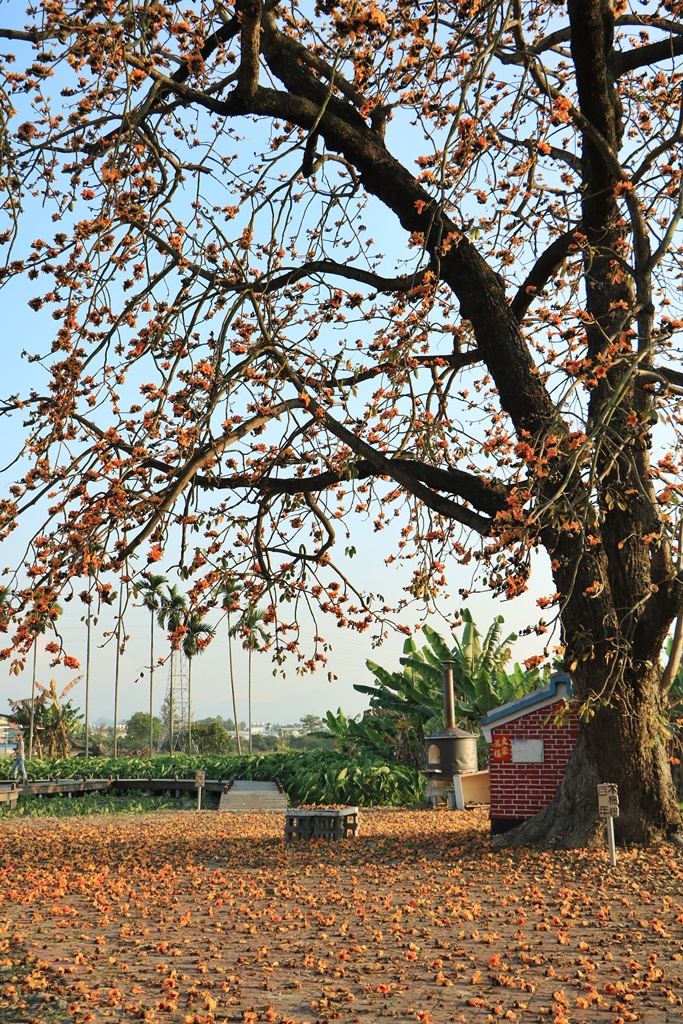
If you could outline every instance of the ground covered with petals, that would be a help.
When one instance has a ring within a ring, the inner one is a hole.
[[[0,1018],[3,1024],[141,1020],[192,1023],[271,1021],[292,1024],[389,1020],[430,1022],[547,1021],[558,1023],[641,1021],[656,1024],[683,1019],[683,855],[672,847],[620,851],[617,869],[610,869],[607,854],[497,850],[490,842],[484,811],[362,811],[360,836],[338,843],[284,843],[284,822],[279,814],[235,815],[206,811],[109,818],[3,821],[0,827]]]

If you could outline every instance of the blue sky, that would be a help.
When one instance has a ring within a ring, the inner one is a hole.
[[[331,622],[325,632],[332,646],[328,667],[312,675],[298,676],[293,661],[275,676],[269,653],[254,655],[254,721],[292,723],[308,712],[323,715],[326,710],[341,706],[347,714],[358,714],[367,704],[367,698],[353,690],[353,683],[372,681],[365,664],[368,658],[392,670],[397,668],[405,637],[400,634],[391,635],[381,646],[373,651],[369,637],[337,629]],[[148,708],[149,616],[145,608],[132,608],[126,616],[126,631],[131,637],[120,664],[120,719]],[[197,719],[217,714],[227,718],[232,716],[228,669],[228,645],[224,620],[209,648],[195,660],[193,671],[194,712]],[[115,628],[114,614],[103,614],[93,629],[90,720],[113,719],[115,654],[112,642],[103,647],[102,633]],[[521,629],[539,617],[534,598],[542,591],[540,570],[532,591],[512,602],[496,601],[487,595],[476,596],[468,603],[479,626],[485,630],[497,613],[505,616],[505,634]],[[59,623],[68,651],[85,663],[86,629],[80,618],[84,609],[76,599],[66,607]],[[9,667],[0,666],[0,692],[15,699],[30,696],[31,661],[19,676],[9,675]],[[236,640],[234,650],[240,718],[247,719],[247,656]],[[38,679],[45,684],[53,676],[61,687],[80,673],[62,668],[49,668],[49,655],[39,654]],[[513,647],[513,656],[517,661],[542,651],[543,640],[534,636],[521,638]],[[168,676],[167,666],[155,670],[156,709],[160,708]],[[385,571],[385,597],[400,583],[390,566]],[[156,629],[156,656],[164,656],[167,650],[163,630]],[[84,682],[79,683],[71,693],[77,705],[84,706]],[[445,624],[433,615],[429,623],[446,636],[450,634]],[[327,679],[328,669],[340,678],[331,684]]]

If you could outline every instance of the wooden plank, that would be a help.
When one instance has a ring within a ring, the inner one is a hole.
[[[274,781],[268,782],[245,780],[234,780],[224,791],[221,796],[218,809],[222,812],[235,812],[239,813],[269,811],[283,812],[287,809],[286,796],[283,790]]]
[[[43,782],[32,782],[25,785],[19,790],[20,795],[54,795],[102,791],[108,790],[111,784],[108,779],[97,779],[77,780],[72,779],[68,780],[58,780]]]

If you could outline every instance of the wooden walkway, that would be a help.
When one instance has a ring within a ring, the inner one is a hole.
[[[287,810],[287,802],[286,795],[281,785],[275,781],[267,782],[240,780],[235,780],[221,796],[218,811],[227,812],[245,813],[257,811],[274,811],[282,813]]]
[[[203,791],[220,793],[218,812],[237,814],[271,812],[283,814],[286,842],[322,839],[332,841],[356,837],[359,827],[359,807],[329,808],[287,808],[287,795],[280,781],[220,780],[207,780],[198,772],[198,778],[188,779],[173,778],[161,779],[146,778],[128,779],[113,778],[101,779],[87,778],[38,781],[22,785],[12,782],[0,782],[0,806],[15,808],[20,797],[37,796],[45,798],[64,796],[71,797],[94,792],[122,793],[127,791],[168,792],[178,796],[182,793],[198,794],[198,781]]]
[[[94,792],[140,791],[157,792],[171,792],[179,795],[184,792],[196,793],[195,779],[164,779],[142,778],[129,779],[109,778],[105,779],[87,778],[71,778],[30,782],[25,785],[17,785],[13,783],[0,783],[0,792],[14,789],[20,796],[48,796],[71,795]],[[220,793],[228,783],[223,780],[205,780],[204,789]]]
[[[195,779],[166,778],[162,779],[147,778],[123,779],[113,777],[105,779],[86,778],[58,779],[30,782],[25,785],[19,785],[13,782],[0,782],[0,805],[14,807],[20,798],[29,796],[52,797],[66,796],[73,797],[86,793],[99,792],[117,793],[135,791],[142,791],[150,793],[170,793],[178,797],[185,793],[193,796],[198,792]],[[206,779],[203,784],[203,791],[220,794],[219,810],[241,812],[268,810],[284,812],[287,808],[287,799],[283,788],[277,780],[262,782],[235,780],[216,780]]]

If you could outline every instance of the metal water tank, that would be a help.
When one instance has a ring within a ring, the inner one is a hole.
[[[425,739],[426,757],[426,771],[438,771],[448,775],[459,774],[466,772],[476,772],[478,768],[476,736],[455,726],[449,726]]]
[[[452,668],[450,663],[445,663],[443,669],[444,729],[425,738],[426,772],[440,772],[449,776],[478,770],[477,753],[477,740],[473,734],[456,726],[454,701]]]

